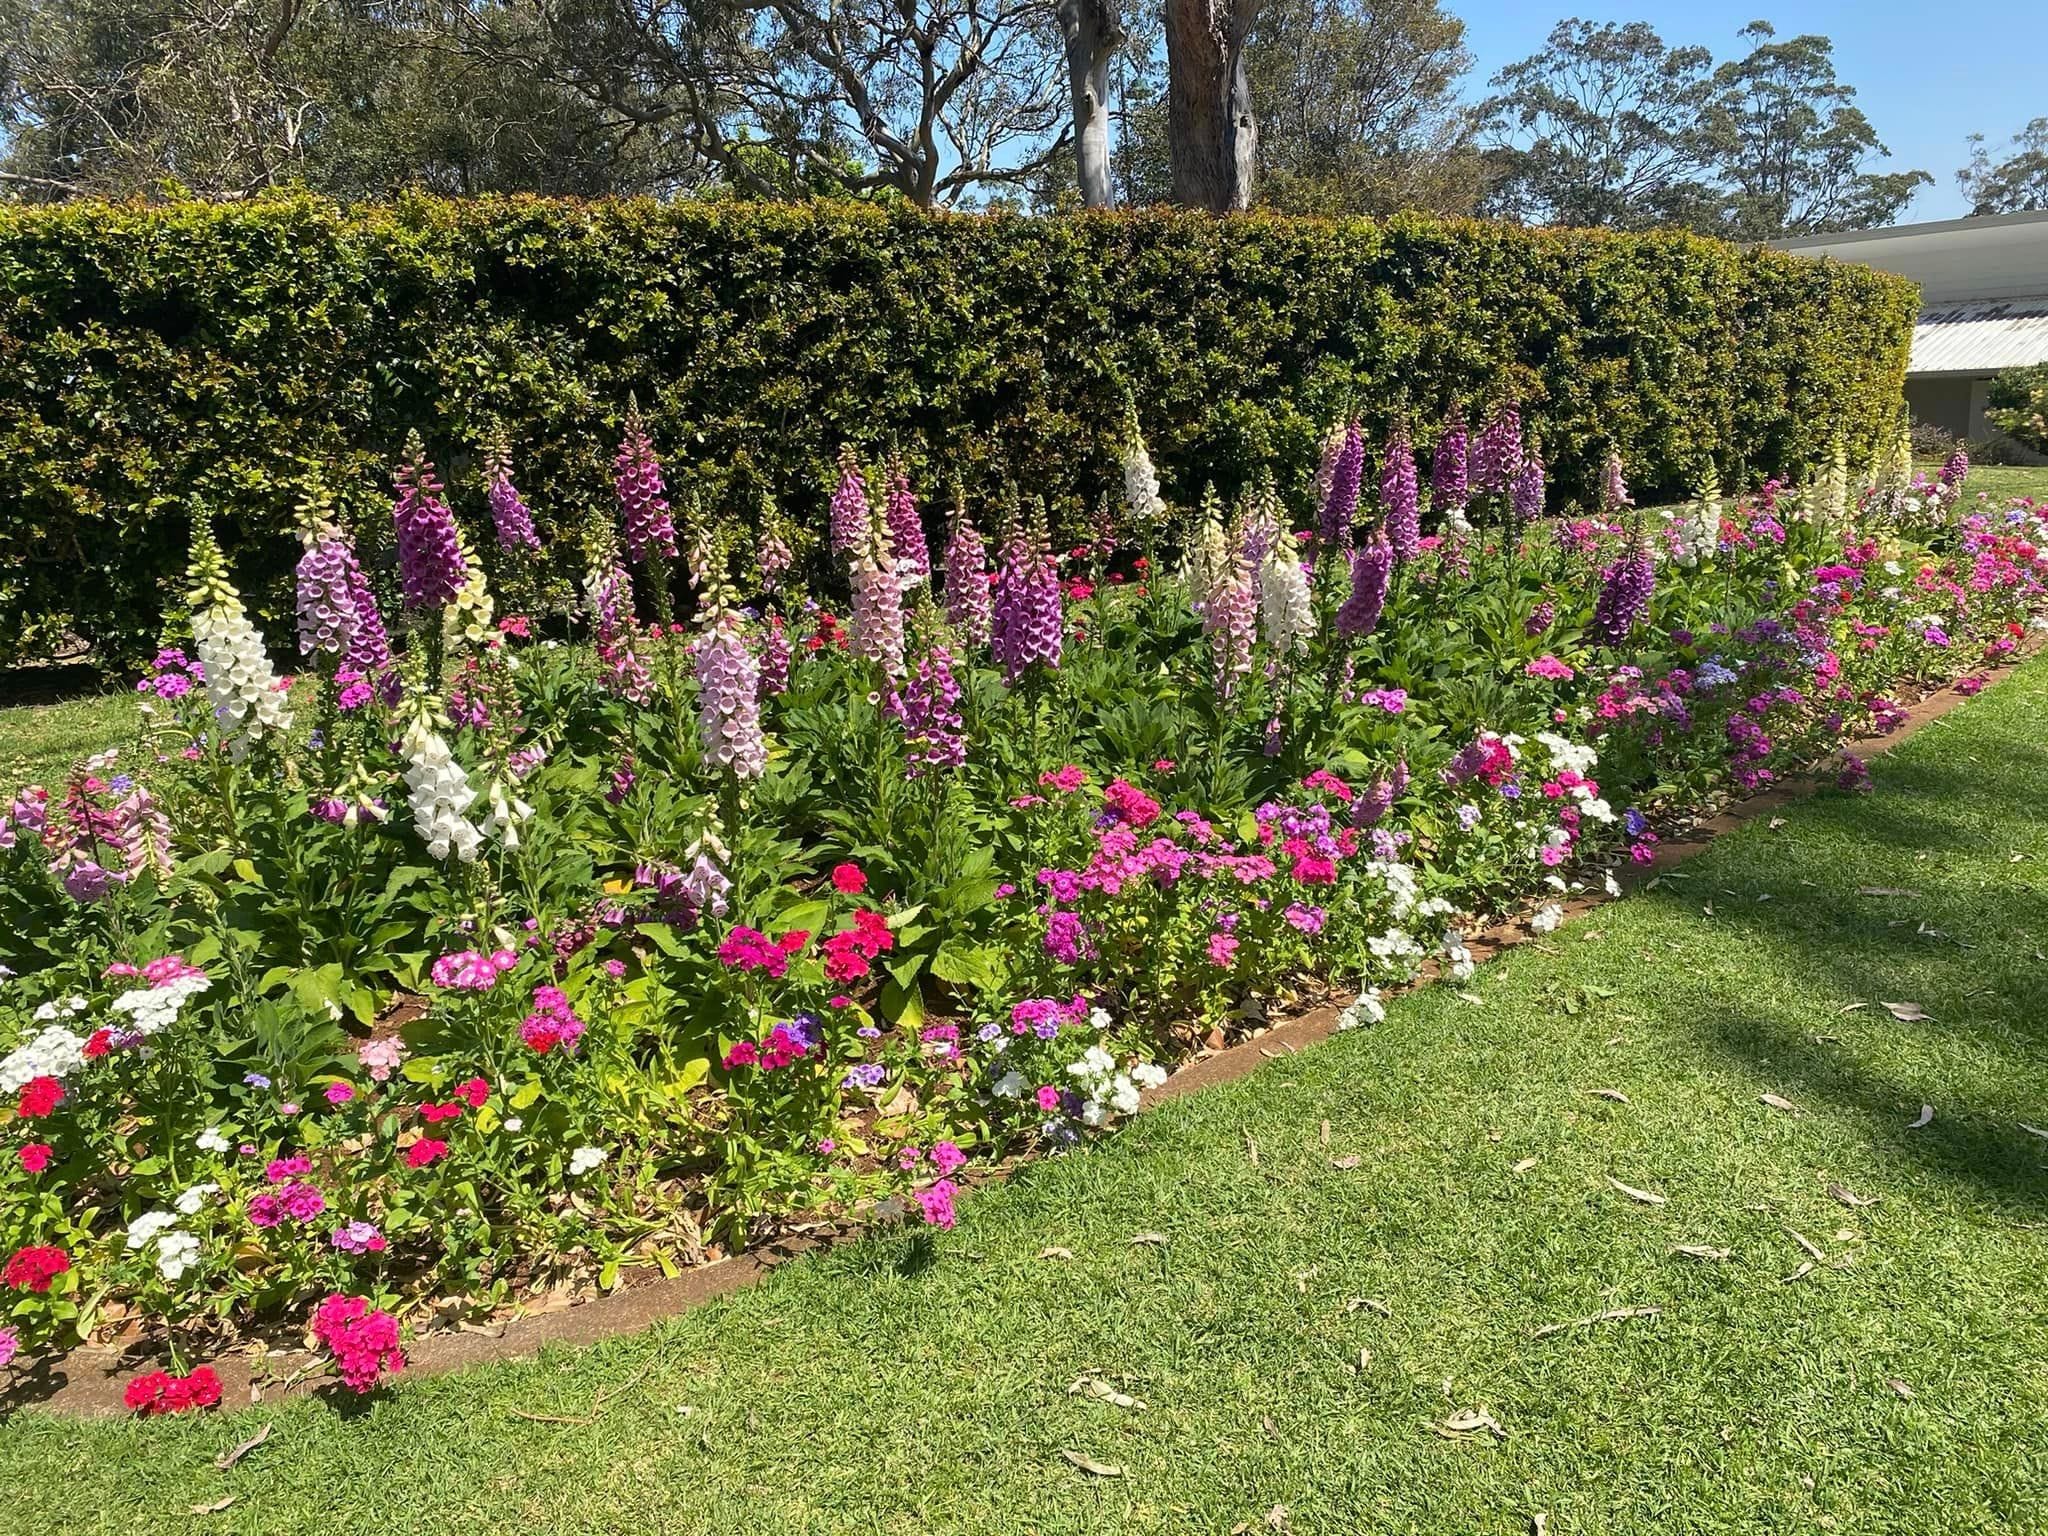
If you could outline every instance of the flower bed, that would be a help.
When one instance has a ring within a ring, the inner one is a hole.
[[[1137,443],[1124,464],[1132,548],[1098,534],[1055,556],[1039,508],[1008,508],[994,545],[957,509],[936,540],[906,478],[846,462],[829,513],[852,596],[846,618],[787,588],[788,540],[772,521],[738,551],[674,514],[645,434],[631,431],[616,460],[619,520],[590,529],[582,616],[496,616],[484,567],[416,446],[398,475],[396,590],[383,593],[341,529],[311,523],[299,569],[303,678],[279,679],[201,523],[192,562],[192,642],[155,658],[145,739],[13,798],[0,829],[8,983],[0,991],[2,1354],[33,1356],[100,1332],[143,1332],[170,1346],[172,1369],[138,1376],[130,1405],[149,1414],[207,1406],[219,1388],[186,1360],[276,1317],[305,1327],[347,1388],[365,1392],[403,1366],[402,1317],[485,1315],[552,1287],[613,1286],[633,1267],[678,1271],[796,1215],[862,1216],[884,1199],[943,1229],[967,1161],[1067,1147],[1119,1121],[1198,1042],[1313,984],[1359,990],[1351,1020],[1376,1016],[1379,987],[1472,965],[1462,938],[1484,914],[1530,900],[1539,930],[1621,858],[1648,859],[1668,820],[1822,758],[1920,684],[1983,666],[2015,648],[2042,592],[2038,512],[1968,504],[1959,463],[1934,484],[1884,483],[1849,505],[1847,478],[1640,516],[1614,460],[1598,513],[1544,518],[1544,466],[1507,409],[1438,431],[1425,476],[1402,433],[1372,456],[1357,428],[1332,432],[1318,479],[1290,504],[1269,484],[1172,520]],[[504,585],[530,584],[534,526],[500,450],[485,498]]]

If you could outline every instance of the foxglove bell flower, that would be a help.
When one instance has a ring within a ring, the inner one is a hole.
[[[1623,463],[1618,450],[1610,449],[1605,461],[1603,483],[1603,508],[1611,517],[1621,509],[1634,505],[1624,478]]]
[[[345,541],[331,529],[314,531],[295,569],[297,618],[301,654],[343,655],[351,649],[358,620],[351,580],[354,558]]]
[[[1405,424],[1397,424],[1388,437],[1380,484],[1385,533],[1395,559],[1404,563],[1418,557],[1421,552],[1420,496],[1414,449]]]
[[[1259,607],[1257,568],[1241,553],[1236,556],[1206,596],[1203,606],[1203,626],[1210,643],[1213,681],[1218,697],[1227,701],[1234,694],[1238,679],[1250,673],[1253,643]]]
[[[856,657],[876,663],[892,681],[903,676],[905,639],[901,581],[885,526],[877,520],[872,523],[868,544],[856,555],[851,572],[852,594],[851,651]]]
[[[1623,645],[1646,614],[1656,587],[1653,556],[1647,542],[1636,535],[1622,556],[1605,570],[1588,634],[1596,643],[1612,647]]]
[[[138,784],[116,808],[120,823],[120,841],[126,857],[126,874],[131,880],[149,871],[162,878],[172,873],[171,826],[159,803]]]
[[[694,644],[694,661],[698,692],[700,744],[707,761],[743,780],[760,778],[765,771],[766,750],[759,713],[760,674],[735,613],[727,609]]]
[[[1468,430],[1461,411],[1455,407],[1433,452],[1431,472],[1432,510],[1448,518],[1455,512],[1461,515],[1469,499],[1467,468]]]
[[[509,444],[501,438],[491,444],[485,455],[485,472],[487,483],[487,500],[499,549],[509,553],[539,550],[541,546],[531,514],[514,482]]]
[[[1007,685],[1015,685],[1034,663],[1057,669],[1062,655],[1063,633],[1060,586],[1046,546],[1041,519],[1028,525],[1019,521],[1004,542],[1002,564],[993,593],[991,623],[991,649]]]
[[[1155,468],[1139,429],[1134,405],[1130,415],[1121,462],[1128,527],[1141,534],[1163,520],[1166,510]]]
[[[417,432],[408,434],[404,461],[394,476],[398,496],[392,512],[405,606],[418,610],[437,609],[453,601],[469,577],[453,517]]]
[[[1321,440],[1313,492],[1316,505],[1320,508],[1328,502],[1334,482],[1338,463],[1348,438],[1349,427],[1346,421],[1340,418],[1333,421]]]
[[[348,551],[347,588],[353,611],[353,624],[341,669],[369,676],[388,668],[392,660],[387,630],[375,592],[355,555],[352,543]]]
[[[793,659],[793,650],[781,616],[771,616],[759,647],[759,694],[763,699],[787,692]]]
[[[1291,540],[1283,535],[1270,543],[1259,568],[1259,601],[1261,628],[1268,644],[1276,655],[1284,657],[1305,648],[1316,627],[1313,602],[1307,578]]]
[[[839,481],[830,502],[829,525],[831,546],[836,553],[852,558],[869,539],[872,515],[860,466],[850,445],[843,445],[839,457]]]
[[[931,571],[929,551],[917,502],[901,460],[892,463],[884,510],[897,572],[904,588],[929,580]]]
[[[209,525],[202,517],[195,523],[192,568],[192,627],[207,690],[224,742],[233,760],[241,761],[251,743],[267,732],[288,731],[292,720],[283,693],[265,652],[262,635],[251,625],[234,588],[226,581],[225,566]]]
[[[461,765],[455,760],[447,743],[423,718],[408,728],[401,745],[408,765],[405,774],[415,827],[433,859],[444,860],[452,854],[464,863],[475,862],[482,842],[482,832],[462,815],[477,798]]]
[[[1365,454],[1364,440],[1359,424],[1354,420],[1347,425],[1343,443],[1332,469],[1328,491],[1321,502],[1318,531],[1320,549],[1329,550],[1348,547],[1359,501]]]
[[[1509,401],[1498,408],[1474,441],[1470,455],[1470,488],[1482,495],[1506,495],[1517,481],[1522,465],[1522,434],[1518,407]]]
[[[985,544],[962,502],[954,510],[950,535],[944,555],[945,577],[945,611],[948,622],[969,647],[985,647],[990,641],[992,600]]]
[[[1544,505],[1545,468],[1538,445],[1532,438],[1523,450],[1509,493],[1509,509],[1512,522],[1518,528],[1526,528],[1541,517]]]
[[[614,482],[628,556],[636,563],[645,563],[654,553],[673,560],[679,555],[676,533],[661,468],[634,397],[629,396],[629,407],[623,438],[614,460]]]
[[[934,644],[921,656],[895,701],[909,753],[908,778],[918,778],[928,769],[951,769],[961,767],[967,755],[964,728],[958,705],[962,690],[952,673],[952,656],[944,644]]]
[[[1352,555],[1350,592],[1336,614],[1335,625],[1338,633],[1349,640],[1369,635],[1376,627],[1385,604],[1395,560],[1395,552],[1388,538],[1383,533]]]

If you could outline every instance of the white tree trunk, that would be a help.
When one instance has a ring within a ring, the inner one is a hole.
[[[1058,0],[1057,14],[1063,38],[1072,96],[1074,142],[1079,186],[1085,207],[1108,208],[1113,202],[1109,147],[1107,99],[1110,61],[1126,39],[1112,0]]]

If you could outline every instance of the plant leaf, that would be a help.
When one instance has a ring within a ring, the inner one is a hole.
[[[1061,1454],[1064,1459],[1079,1470],[1092,1476],[1107,1478],[1120,1478],[1124,1476],[1124,1469],[1119,1466],[1104,1464],[1080,1452],[1072,1450],[1062,1450]]]
[[[1662,1206],[1668,1202],[1668,1198],[1664,1195],[1625,1184],[1611,1176],[1607,1176],[1606,1182],[1613,1188],[1630,1199],[1643,1204],[1653,1206]]]

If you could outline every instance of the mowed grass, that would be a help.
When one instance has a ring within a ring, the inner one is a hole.
[[[1147,1114],[1125,1134],[973,1196],[953,1234],[888,1236],[789,1264],[761,1288],[600,1348],[410,1382],[366,1405],[305,1401],[183,1422],[67,1422],[25,1412],[0,1428],[0,1527],[8,1531],[916,1533],[1397,1532],[1551,1533],[2014,1532],[2048,1528],[2048,1142],[2021,1127],[2048,1125],[2048,660],[2038,661],[1878,762],[1873,796],[1824,795],[1728,839],[1674,877],[1482,970],[1461,996],[1443,987],[1397,1001],[1384,1024],[1266,1064],[1248,1080]],[[1139,1412],[1069,1394],[1085,1371],[1144,1401]],[[212,1460],[268,1422],[269,1441],[226,1473]],[[1476,1407],[1502,1431],[1440,1432],[1451,1414]],[[1638,1306],[1658,1315],[1538,1329]],[[1674,1254],[1679,1244],[1729,1250],[1722,1262]],[[1665,1197],[1640,1204],[1609,1181]]]
[[[1999,501],[2014,497],[2026,497],[2036,500],[2048,500],[2048,466],[2006,466],[1980,465],[1972,468],[1965,487],[1967,495],[1988,494]]]
[[[10,792],[22,783],[40,782],[55,790],[74,763],[132,739],[140,718],[137,697],[131,692],[108,692],[54,702],[0,707],[0,788]]]

